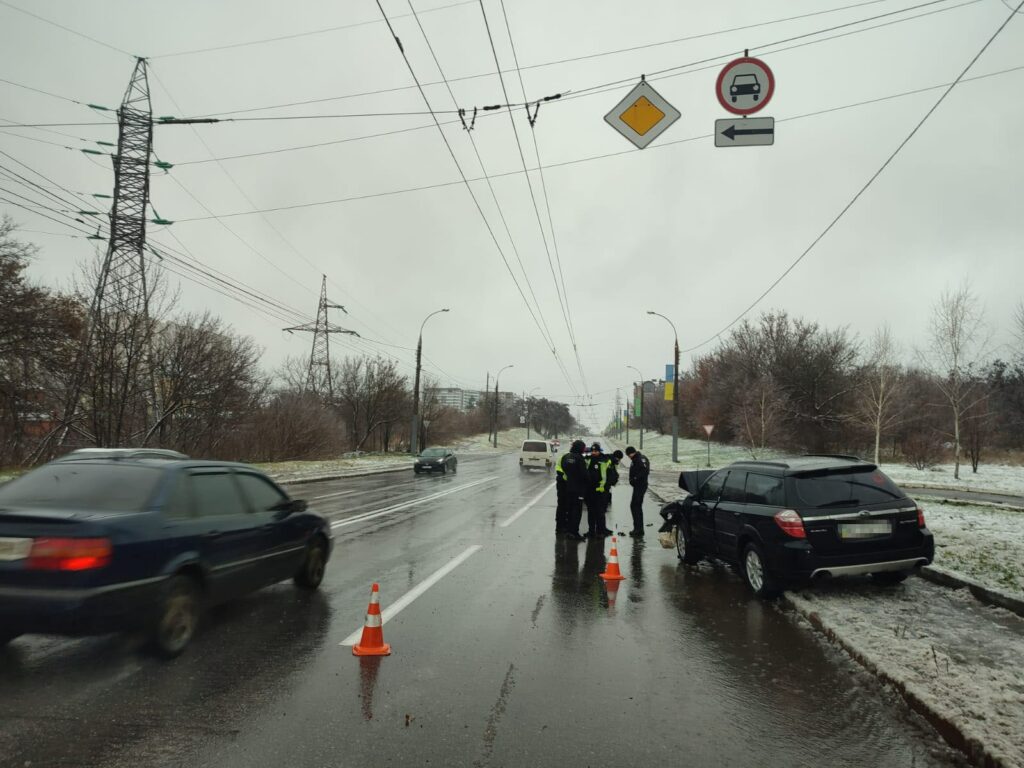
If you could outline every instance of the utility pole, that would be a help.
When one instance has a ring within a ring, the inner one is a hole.
[[[331,303],[327,300],[326,285],[326,274],[322,280],[322,285],[317,314],[315,322],[284,328],[287,332],[292,333],[296,331],[313,333],[313,343],[307,373],[306,390],[312,392],[328,403],[333,403],[333,380],[330,361],[329,346],[329,334],[336,333],[359,336],[357,332],[331,324],[328,319],[328,308],[336,308],[348,313],[342,305]]]
[[[138,395],[145,366],[149,364],[151,335],[145,267],[146,217],[149,204],[149,171],[152,148],[152,114],[145,58],[138,58],[118,113],[118,149],[113,161],[115,181],[107,251],[100,270],[89,310],[86,332],[78,352],[74,375],[59,427],[59,444],[63,443],[72,428],[102,447],[117,445],[125,438],[125,414],[131,409],[127,400]],[[86,418],[80,413],[82,396],[90,364],[95,370],[89,398],[92,415],[91,432],[78,422]],[[155,397],[155,388],[150,385],[151,395]]]
[[[420,384],[423,329],[429,319],[437,314],[450,312],[449,308],[443,308],[429,314],[423,321],[420,329],[416,351],[416,359],[415,380],[413,396],[413,411],[411,428],[410,453],[416,455],[419,451],[419,416]]]
[[[492,409],[489,402],[489,370],[487,374],[484,393],[483,405],[487,409],[488,423],[488,443],[491,443],[492,433]]]
[[[514,365],[510,364],[500,369],[496,375],[495,382],[495,397],[493,406],[494,418],[494,437],[493,446],[497,448],[498,427],[499,407],[498,409],[499,393],[499,381],[501,372],[509,368],[514,367]]]
[[[678,409],[679,397],[679,389],[678,385],[679,377],[679,364],[680,354],[678,337],[678,333],[672,321],[666,316],[656,312],[648,310],[646,314],[657,316],[664,319],[669,323],[673,330],[675,340],[674,347],[673,382],[673,390],[672,445],[672,461],[678,464],[678,443],[679,421]]]

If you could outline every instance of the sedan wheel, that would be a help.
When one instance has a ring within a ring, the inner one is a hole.
[[[152,640],[154,648],[158,654],[166,658],[177,657],[189,643],[194,635],[198,625],[201,607],[200,591],[194,579],[184,575],[176,575],[170,582],[158,616],[157,623]]]
[[[308,547],[302,566],[294,577],[295,584],[302,589],[311,590],[316,590],[322,582],[325,573],[326,563],[326,549],[322,541],[318,538]]]
[[[752,542],[747,544],[744,550],[742,561],[742,572],[751,590],[759,597],[768,598],[777,596],[780,590],[770,575],[765,565],[763,553],[758,545]]]

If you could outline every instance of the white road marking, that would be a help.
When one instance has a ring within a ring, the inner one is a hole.
[[[494,475],[473,482],[464,484],[447,490],[409,501],[361,514],[351,518],[332,523],[332,529],[339,528],[359,523],[430,501],[462,491],[497,479],[499,475]]]
[[[533,499],[511,516],[500,524],[500,527],[505,528],[509,526],[517,520],[517,519],[534,506],[550,491],[550,487],[547,487],[542,491]]]
[[[424,580],[393,603],[382,609],[381,614],[382,624],[386,623],[428,590],[432,586],[482,548],[482,545],[472,545],[445,565],[433,573]],[[359,642],[364,628],[360,627],[341,642],[340,646],[352,646]]]

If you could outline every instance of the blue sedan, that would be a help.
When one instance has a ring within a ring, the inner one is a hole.
[[[54,461],[0,487],[0,646],[25,633],[82,635],[141,628],[147,632],[153,649],[165,658],[179,655],[193,638],[203,608],[290,578],[302,589],[315,590],[320,584],[334,544],[330,526],[323,517],[308,510],[305,501],[292,499],[260,471],[242,464],[181,459],[118,457]]]

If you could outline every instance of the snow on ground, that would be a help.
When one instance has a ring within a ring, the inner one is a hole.
[[[969,463],[960,467],[960,481],[953,478],[953,464],[940,465],[928,470],[918,470],[910,466],[894,464],[882,464],[882,470],[898,483],[923,487],[969,491],[987,491],[1024,496],[1024,467],[1007,465],[992,465],[980,464],[978,473],[972,473]]]
[[[936,550],[934,565],[980,583],[984,586],[998,589],[1024,599],[1024,511],[934,502],[922,498],[927,524],[935,536]]]
[[[252,465],[262,470],[279,482],[285,483],[320,477],[334,477],[359,474],[393,468],[411,466],[412,459],[409,455],[399,453],[377,454],[366,453],[361,455],[328,460],[273,462]]]
[[[527,439],[527,431],[525,427],[499,431],[498,436],[498,447],[494,448],[488,440],[488,435],[484,434],[475,435],[455,440],[451,445],[456,452],[477,453],[501,453],[520,450],[523,441]],[[548,440],[544,437],[531,430],[529,439]]]
[[[911,700],[915,698],[944,720],[953,724],[967,739],[983,746],[984,752],[999,761],[997,765],[1024,766],[1024,684],[1020,670],[1020,659],[1024,657],[1024,619],[1001,609],[984,606],[963,590],[951,590],[914,578],[896,587],[881,587],[866,579],[835,580],[798,593],[786,593],[794,608],[843,645],[849,653],[882,678],[903,689]],[[973,761],[981,765],[980,754]]]
[[[678,442],[678,453],[680,462],[677,466],[672,463],[672,435],[661,435],[655,432],[645,432],[643,449],[639,448],[639,434],[631,429],[628,443],[625,439],[625,431],[616,442],[624,446],[631,445],[635,447],[648,457],[651,462],[652,469],[673,469],[677,471],[685,469],[706,469],[708,454],[708,446],[706,441],[687,438],[680,438]],[[716,468],[738,460],[749,460],[753,458],[750,450],[743,447],[717,443],[712,440],[710,447],[711,451],[711,466]],[[786,455],[773,450],[757,451],[757,459],[767,459]]]

